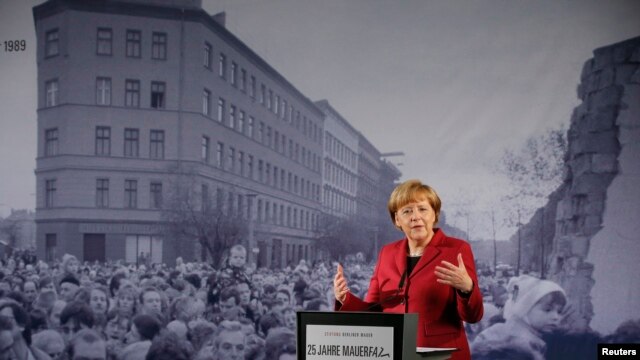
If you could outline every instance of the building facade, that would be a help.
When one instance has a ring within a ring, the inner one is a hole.
[[[237,216],[249,230],[243,243],[248,247],[250,260],[259,266],[282,267],[304,259],[315,260],[320,254],[313,244],[322,208],[325,113],[273,68],[224,27],[225,13],[211,16],[202,9],[200,0],[137,0],[103,1],[51,0],[33,8],[38,46],[38,154],[36,166],[36,240],[39,257],[50,261],[70,252],[85,261],[127,260],[173,263],[177,254],[191,260],[203,251],[194,242],[166,235],[163,215],[176,192],[178,177],[188,176],[194,193],[231,216]],[[335,189],[343,192],[343,213],[357,212],[356,165],[354,132],[342,118],[331,118],[331,129],[336,129],[349,156],[335,155],[330,158],[348,172],[349,180],[337,182]],[[378,155],[371,154],[371,161],[380,161]]]

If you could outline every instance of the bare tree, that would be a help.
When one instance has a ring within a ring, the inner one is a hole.
[[[221,264],[224,251],[233,245],[240,243],[246,238],[248,215],[243,209],[234,208],[231,202],[219,197],[221,193],[216,194],[215,201],[208,188],[192,170],[182,173],[174,172],[168,200],[162,210],[162,219],[168,234],[181,240],[180,242],[196,242],[203,251],[200,253],[201,261],[211,259],[213,264]],[[231,196],[228,192],[226,196]]]
[[[319,233],[317,243],[318,248],[325,250],[329,253],[331,257],[338,260],[342,260],[346,254],[354,254],[365,249],[373,249],[375,240],[370,237],[375,229],[373,225],[369,226],[363,225],[363,221],[359,221],[354,217],[340,217],[328,214],[323,214],[320,219]],[[371,256],[373,254],[366,254]]]
[[[0,233],[4,234],[4,236],[7,240],[8,255],[10,255],[15,248],[18,240],[20,229],[20,221],[12,216],[9,216],[4,219],[0,219]]]
[[[503,198],[503,203],[506,207],[508,215],[505,220],[508,225],[518,226],[518,237],[520,240],[520,233],[521,219],[529,219],[539,209],[543,209],[540,224],[540,234],[544,234],[544,206],[548,200],[548,196],[561,185],[565,162],[565,156],[567,148],[566,131],[561,128],[548,130],[540,136],[529,138],[521,148],[516,150],[508,149],[503,154],[498,170],[506,176],[510,184],[510,188]],[[539,238],[540,254],[539,264],[541,278],[545,277],[546,258],[545,239]],[[521,244],[519,239],[518,244],[518,257],[517,272],[520,271]]]

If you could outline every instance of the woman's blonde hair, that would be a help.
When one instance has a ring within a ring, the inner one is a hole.
[[[427,200],[435,213],[435,223],[438,223],[441,206],[441,201],[434,189],[427,185],[416,179],[412,179],[404,182],[396,187],[391,194],[388,203],[388,210],[392,221],[395,226],[395,215],[398,210],[404,206],[412,202]]]

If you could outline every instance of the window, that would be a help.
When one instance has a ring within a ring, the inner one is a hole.
[[[51,208],[55,206],[56,192],[56,180],[54,179],[50,179],[45,181],[45,207],[47,208]]]
[[[53,262],[56,257],[57,239],[57,234],[53,233],[48,233],[46,234],[45,235],[45,261],[49,262]]]
[[[101,178],[96,180],[96,207],[100,208],[104,208],[109,207],[109,179],[105,179]]]
[[[232,61],[231,68],[230,81],[233,86],[237,86],[237,77],[238,67],[237,63],[233,62]]]
[[[167,34],[159,32],[153,32],[152,37],[152,59],[166,60],[167,56]]]
[[[260,98],[259,99],[260,104],[265,105],[266,97],[266,88],[265,84],[261,84],[260,94]]]
[[[235,106],[234,105],[230,105],[229,120],[229,126],[231,129],[235,129],[236,123],[236,112],[237,110]]]
[[[96,127],[95,148],[95,154],[98,155],[106,156],[110,155],[110,132],[111,128],[103,126]]]
[[[204,56],[203,63],[205,68],[210,69],[211,69],[212,61],[212,45],[206,42],[205,41],[204,48]]]
[[[259,124],[258,133],[258,140],[260,143],[264,143],[264,129],[265,125],[264,122],[261,121]]]
[[[223,98],[219,98],[218,101],[218,106],[217,117],[219,122],[224,123],[225,113],[225,101]]]
[[[219,75],[222,79],[226,79],[226,55],[222,53],[220,53],[219,56]]]
[[[201,158],[203,162],[208,163],[210,155],[209,152],[210,141],[209,137],[205,136],[202,136],[201,145]]]
[[[240,87],[241,91],[246,93],[247,77],[247,73],[245,69],[241,69],[240,78]]]
[[[97,28],[97,54],[101,55],[112,56],[112,29],[108,28]]]
[[[126,128],[124,132],[124,157],[139,157],[139,129]]]
[[[111,78],[105,77],[98,77],[96,81],[96,104],[101,105],[111,105]]]
[[[162,202],[163,198],[162,193],[162,183],[158,182],[151,182],[150,187],[150,208],[154,209],[158,209],[162,208]]]
[[[229,147],[227,169],[232,172],[235,172],[235,148],[233,147]]]
[[[251,116],[250,115],[248,122],[247,136],[250,138],[253,138],[254,132],[254,127],[255,119]]]
[[[154,108],[161,109],[165,108],[165,82],[151,82],[151,107]]]
[[[222,168],[224,156],[224,145],[222,142],[218,142],[217,144],[216,161],[216,166],[220,168]]]
[[[237,129],[239,132],[244,134],[245,128],[245,112],[240,110],[238,120]]]
[[[54,29],[49,31],[45,33],[45,57],[47,58],[57,56],[59,53],[59,33],[58,29]]]
[[[125,82],[125,106],[130,107],[140,107],[140,81],[136,80],[126,79]]]
[[[125,180],[125,199],[124,206],[127,208],[137,208],[137,180]]]
[[[255,100],[256,94],[256,80],[255,76],[251,76],[250,79],[250,97]]]
[[[267,109],[271,110],[273,106],[273,91],[270,89],[269,88],[268,95],[268,96],[266,100],[267,102],[266,107],[267,105]]]
[[[45,130],[45,156],[53,156],[58,154],[58,130],[59,129],[55,128]]]
[[[48,81],[45,84],[45,91],[46,107],[50,107],[58,105],[58,81],[59,80],[56,79]]]
[[[280,107],[280,96],[278,95],[275,96],[274,108],[273,110],[277,117],[279,115]]]
[[[126,30],[126,57],[141,58],[141,31],[137,30]]]
[[[209,90],[205,89],[203,90],[202,107],[202,111],[204,115],[209,116],[210,112],[211,92]]]
[[[239,172],[241,176],[243,176],[245,175],[244,158],[244,153],[243,151],[239,151],[238,154],[238,160]]]
[[[149,157],[156,159],[164,159],[164,139],[165,137],[164,130],[151,130],[150,135],[150,150]]]
[[[250,179],[254,179],[254,159],[253,155],[248,155],[247,161],[248,173],[249,174],[247,174]]]

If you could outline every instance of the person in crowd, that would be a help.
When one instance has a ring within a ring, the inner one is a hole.
[[[399,313],[418,313],[417,345],[423,347],[450,347],[459,348],[451,355],[453,360],[470,359],[470,351],[462,321],[473,323],[479,321],[483,314],[482,296],[479,289],[474,260],[470,245],[465,241],[447,236],[442,230],[436,227],[440,215],[441,201],[434,189],[416,180],[409,180],[396,187],[391,194],[388,204],[388,211],[394,225],[405,234],[405,238],[384,246],[380,252],[365,301],[354,295],[349,290],[342,266],[338,265],[334,279],[335,309],[342,311],[354,311],[375,310]]]
[[[126,334],[130,331],[131,323],[131,319],[128,314],[123,314],[116,309],[113,309],[108,312],[106,324],[104,331],[106,338],[108,359],[117,359],[121,352],[124,344]]]
[[[65,306],[60,316],[60,329],[63,337],[68,344],[76,333],[83,329],[93,329],[95,322],[95,316],[89,305],[81,301],[72,301]]]
[[[125,336],[125,341],[127,345],[122,351],[121,355],[121,359],[127,359],[131,360],[138,359],[144,359],[146,356],[153,340],[160,332],[162,326],[162,322],[154,316],[150,314],[139,314],[134,317],[132,322],[131,329]]]
[[[36,299],[38,295],[38,290],[36,281],[28,280],[23,285],[23,294],[25,298],[25,310],[30,311],[33,307]]]
[[[538,279],[529,275],[523,275],[512,280],[508,286],[511,290],[509,298],[505,304],[503,315],[506,321],[492,326],[479,333],[472,344],[474,351],[482,352],[487,348],[500,347],[504,344],[513,344],[518,347],[527,349],[532,353],[535,360],[545,359],[546,343],[542,337],[545,334],[551,333],[559,329],[563,318],[563,310],[566,304],[566,296],[563,289],[557,284],[551,281]]]
[[[59,298],[67,302],[70,302],[74,300],[76,294],[80,287],[80,283],[77,278],[69,274],[61,279],[59,283]]]
[[[31,346],[31,333],[28,314],[19,304],[7,299],[4,303],[0,304],[0,359],[25,360],[49,360],[50,358],[45,352],[35,347]]]
[[[277,328],[272,330],[266,338],[265,345],[265,351],[266,359],[275,360],[296,360],[296,337],[294,332],[286,328]]]
[[[231,360],[244,359],[245,353],[247,348],[246,339],[246,335],[243,333],[241,323],[234,321],[230,321],[222,321],[219,325],[215,340],[215,351],[218,360]]]
[[[116,292],[115,297],[115,303],[114,307],[121,313],[130,317],[132,317],[136,314],[138,305],[138,296],[137,292],[136,287],[131,284],[125,284],[119,288]]]
[[[62,312],[66,306],[67,302],[63,300],[55,300],[52,305],[48,314],[49,328],[57,330],[60,326],[60,319]]]
[[[162,314],[163,310],[162,296],[160,291],[153,287],[146,287],[141,291],[139,298],[140,304],[140,308],[139,312],[143,314],[148,313],[157,313]]]
[[[95,285],[90,291],[89,304],[95,315],[100,315],[106,317],[107,312],[109,308],[109,300],[107,291],[104,287],[99,285]]]
[[[32,336],[32,343],[33,347],[37,348],[49,355],[51,359],[58,359],[63,353],[65,349],[65,345],[64,340],[60,334],[60,333],[54,330],[44,330]]]
[[[94,360],[106,360],[107,358],[106,343],[99,333],[91,329],[83,329],[73,336],[67,347],[68,360],[85,360],[89,359]]]
[[[193,349],[189,342],[179,337],[175,334],[169,331],[157,336],[152,342],[145,359],[148,360],[190,360],[192,357]]]
[[[43,309],[37,308],[33,308],[29,313],[30,321],[33,335],[41,331],[45,330],[49,328],[48,321],[48,315]]]

